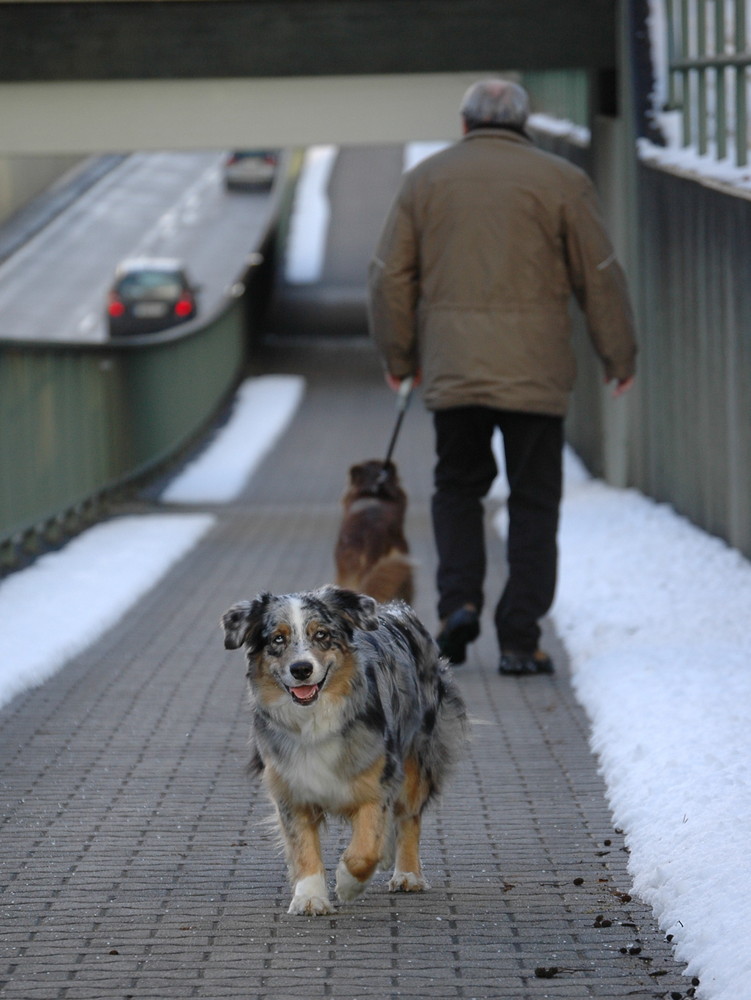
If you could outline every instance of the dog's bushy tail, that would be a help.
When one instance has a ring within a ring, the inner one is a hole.
[[[381,603],[400,598],[409,604],[413,603],[414,593],[413,570],[415,563],[406,553],[393,551],[387,555],[380,558],[363,576],[357,589]]]

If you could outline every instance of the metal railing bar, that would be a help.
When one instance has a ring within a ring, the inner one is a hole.
[[[739,66],[736,70],[736,117],[735,125],[736,133],[736,162],[738,166],[745,166],[748,161],[748,137],[746,78],[745,69]],[[736,53],[746,48],[746,19],[745,0],[736,0],[735,9],[735,43]]]
[[[716,91],[715,106],[716,122],[721,123],[727,121],[727,85],[725,65],[715,64],[715,85]],[[715,1],[715,17],[714,24],[716,57],[724,54],[724,29],[724,6],[720,3]],[[725,159],[728,153],[727,134],[727,128],[719,127],[715,129],[716,137],[716,154],[718,159]]]
[[[670,69],[673,71],[704,70],[716,68],[745,68],[751,65],[751,52],[743,51],[730,54],[697,56],[693,57],[675,58],[670,61]]]
[[[689,67],[684,67],[682,73],[683,129],[683,146],[690,146],[692,139],[691,104],[690,97],[691,93]],[[684,51],[688,51],[690,31],[690,16],[688,0],[681,0],[681,44]]]
[[[674,0],[666,0],[667,51],[668,66],[672,67],[676,61],[675,17]],[[672,109],[678,107],[679,103],[677,89],[678,74],[669,71],[667,80],[668,90],[667,99],[668,107]]]
[[[706,71],[703,67],[697,74],[697,141],[700,155],[706,155],[708,147],[707,126],[708,111],[707,92],[707,76]],[[696,39],[697,51],[697,58],[703,60],[706,56],[707,49],[706,28],[706,0],[697,0],[697,35]]]

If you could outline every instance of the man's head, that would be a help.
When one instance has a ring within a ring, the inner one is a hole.
[[[500,127],[523,129],[529,114],[529,97],[523,87],[509,80],[497,79],[485,79],[477,82],[470,87],[465,94],[460,107],[460,111],[466,131],[478,128],[496,128]]]

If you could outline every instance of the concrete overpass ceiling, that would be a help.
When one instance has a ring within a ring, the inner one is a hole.
[[[168,79],[461,72],[492,65],[529,69],[576,67],[607,68],[614,64],[615,0],[170,0],[166,2],[109,0],[68,2],[0,3],[0,80],[9,82],[132,79]]]
[[[0,0],[0,155],[57,154],[143,150],[305,145],[318,142],[377,143],[457,137],[459,130],[457,107],[464,89],[479,76],[495,72],[574,67],[611,70],[615,63],[615,0],[159,0],[119,0],[5,3]]]

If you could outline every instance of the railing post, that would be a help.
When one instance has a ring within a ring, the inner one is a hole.
[[[617,99],[618,111],[615,117],[594,116],[592,124],[593,171],[616,252],[627,274],[634,304],[640,300],[637,217],[636,134],[636,108],[632,42],[632,0],[619,0],[617,7]],[[603,433],[602,472],[605,481],[622,488],[631,482],[630,454],[632,403],[628,397],[614,401],[609,388],[601,387],[600,394]]]
[[[696,53],[698,65],[697,72],[697,141],[700,155],[705,155],[708,149],[707,126],[708,109],[707,104],[707,70],[704,64],[707,52],[706,23],[706,0],[696,0]]]
[[[748,163],[747,138],[747,121],[746,64],[738,64],[735,71],[736,81],[735,87],[736,111],[735,121],[736,139],[736,162],[738,166],[744,166]],[[737,55],[747,51],[745,0],[735,0],[735,50]]]
[[[675,0],[666,0],[666,31],[668,76],[667,83],[668,88],[667,95],[667,103],[670,110],[678,108],[681,104],[681,96],[678,92],[677,81],[678,75],[673,68],[676,61],[677,44],[676,39],[676,23]]]
[[[682,87],[682,93],[683,143],[684,147],[690,146],[692,141],[691,90],[691,79],[689,67],[685,65],[681,71]],[[684,60],[688,57],[690,45],[690,21],[689,0],[681,0],[681,45]]]
[[[727,116],[726,73],[725,66],[718,63],[715,72],[715,122],[716,154],[718,159],[725,159],[728,152],[726,121]],[[724,56],[725,51],[725,36],[724,0],[714,0],[715,6],[714,32],[715,40],[714,48],[716,57]]]

